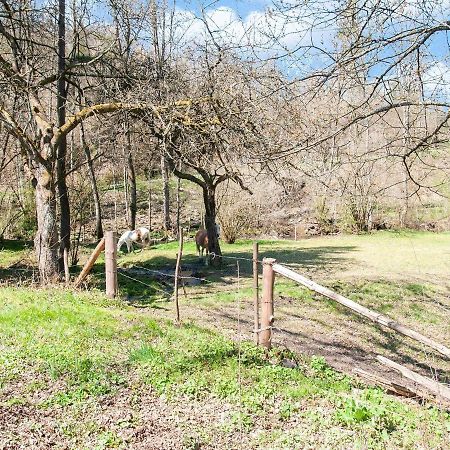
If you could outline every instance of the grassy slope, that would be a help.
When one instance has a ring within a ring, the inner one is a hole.
[[[122,437],[126,428],[137,424],[112,424],[109,430],[95,425],[88,411],[107,396],[113,400],[132,384],[136,396],[151,387],[159,395],[164,394],[174,403],[187,397],[199,401],[231,405],[215,412],[223,419],[211,423],[209,428],[196,429],[194,420],[191,427],[184,430],[186,449],[194,440],[212,444],[222,435],[231,437],[241,430],[247,448],[289,448],[311,445],[315,447],[404,448],[444,448],[450,425],[449,416],[432,408],[421,408],[396,401],[377,390],[364,388],[347,377],[333,371],[319,358],[300,360],[298,368],[290,369],[266,362],[261,352],[246,344],[234,343],[215,333],[187,324],[178,329],[167,322],[152,320],[148,313],[105,300],[100,293],[84,294],[69,294],[57,290],[32,292],[25,289],[0,289],[1,369],[1,409],[6,410],[27,405],[49,414],[63,407],[64,414],[55,417],[61,433],[60,441],[75,448],[126,446]],[[10,425],[4,432],[12,445],[15,431]],[[273,352],[272,361],[278,361],[285,356]],[[140,422],[139,413],[134,420]]]
[[[44,426],[42,416],[52,417],[52,432],[59,444],[77,448],[127,447],[139,439],[129,431],[146,426],[145,394],[168,399],[169,408],[159,413],[169,415],[187,401],[197,408],[184,415],[180,412],[168,426],[180,430],[180,435],[171,448],[193,448],[200,442],[211,448],[237,448],[240,442],[247,448],[447,448],[450,429],[450,416],[431,407],[426,408],[396,400],[375,389],[367,389],[348,377],[333,371],[319,358],[298,358],[298,368],[290,369],[266,362],[257,350],[189,322],[179,328],[156,316],[152,309],[137,309],[106,300],[101,293],[71,294],[57,290],[34,291],[26,289],[2,288],[0,294],[0,444],[28,438],[41,439],[35,432]],[[343,292],[395,316],[405,314],[407,321],[421,325],[431,315],[431,325],[448,333],[448,313],[430,308],[443,286],[436,282],[448,276],[448,266],[442,263],[450,247],[450,235],[410,234],[405,236],[384,233],[376,236],[349,236],[292,242],[263,242],[262,253],[293,263]],[[155,268],[173,265],[176,243],[121,258],[122,265],[142,265]],[[236,288],[231,291],[197,296],[193,294],[211,287],[192,287],[190,303],[218,308],[236,300]],[[205,270],[204,275],[217,282],[215,289],[225,289],[236,280],[235,261],[230,260],[220,273]],[[317,305],[309,294],[285,282],[278,282],[277,293],[300,298],[305,306],[311,305],[318,321]],[[125,406],[104,424],[105,404],[119,404],[126,395],[133,407],[133,421],[128,418],[129,411]],[[224,247],[226,254],[248,257],[251,245],[247,242]],[[241,260],[241,298],[249,296],[246,262]],[[194,264],[193,245],[188,243],[185,261]],[[331,305],[321,302],[325,311],[347,319]],[[15,426],[11,417],[24,416],[24,410],[31,416]],[[19,251],[8,254],[8,263],[21,258]],[[270,359],[276,363],[287,355],[274,352]],[[414,254],[421,254],[416,267],[410,261]],[[132,289],[132,285],[122,282],[122,292]],[[200,418],[212,409],[207,423]],[[395,277],[388,265],[398,268]],[[133,293],[148,295],[144,288]],[[380,271],[385,275],[382,279],[374,278]]]

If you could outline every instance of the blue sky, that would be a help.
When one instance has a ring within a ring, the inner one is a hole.
[[[215,9],[219,7],[227,7],[231,8],[237,12],[241,17],[245,17],[249,13],[255,11],[263,11],[266,6],[270,5],[270,0],[221,0],[206,2],[200,2],[193,0],[195,1],[180,1],[176,3],[180,8],[190,9],[196,12],[199,12],[202,5],[208,5],[210,9]]]
[[[217,31],[217,35],[223,42],[240,40],[243,36],[254,43],[255,35],[247,33],[249,29],[257,29],[269,30],[275,34],[279,31],[283,35],[282,44],[289,49],[295,48],[300,44],[308,44],[312,41],[319,47],[331,49],[336,36],[337,24],[331,22],[321,29],[316,29],[312,32],[304,32],[309,26],[308,19],[301,25],[302,15],[299,20],[292,21],[288,28],[283,28],[282,20],[273,16],[269,19],[263,15],[265,9],[271,5],[271,0],[202,0],[179,0],[175,2],[176,9],[185,11],[188,17],[187,23],[191,23],[189,32],[190,38],[196,41],[201,40],[204,29],[200,21],[195,21],[195,16],[201,16],[201,9],[206,7],[207,19]],[[447,92],[450,98],[450,55],[449,46],[446,34],[441,32],[433,37],[428,44],[428,56],[423,60],[429,67],[428,82],[432,85],[438,84],[440,88]],[[318,67],[326,61],[320,56],[320,51],[298,54],[283,63],[284,68],[291,67],[290,73],[294,75]],[[324,16],[328,20],[333,17],[333,0],[313,0],[304,3],[298,0],[298,4],[309,5],[305,8],[330,8],[331,11]],[[406,13],[423,14],[419,4],[413,0],[379,0],[387,5],[397,2],[404,2],[409,9]],[[439,19],[439,13],[442,19],[447,18],[450,7],[450,0],[442,0],[440,12],[436,11],[435,24]],[[94,10],[98,20],[108,21],[106,12],[97,4]],[[266,41],[267,45],[263,51],[267,55],[275,53],[277,46]],[[55,0],[36,0],[38,4],[55,2]],[[379,55],[385,57],[395,51],[393,47],[392,49]],[[261,39],[261,34],[256,33],[256,39]],[[105,2],[107,0],[91,0],[95,2]],[[395,18],[391,26],[396,27]],[[403,22],[405,17],[399,16]],[[171,1],[166,1],[171,7]],[[274,47],[273,53],[269,48]],[[71,1],[67,0],[69,6]],[[294,65],[290,66],[291,61]]]

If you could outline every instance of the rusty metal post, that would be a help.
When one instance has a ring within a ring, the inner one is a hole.
[[[105,264],[106,286],[106,295],[110,298],[115,298],[118,292],[117,267],[117,237],[116,232],[112,231],[107,231],[105,234]]]
[[[263,258],[263,283],[262,294],[261,329],[259,340],[260,344],[268,349],[271,349],[272,331],[272,327],[274,320],[274,313],[273,292],[275,276],[272,265],[276,263],[276,260],[272,258]]]
[[[257,346],[259,343],[259,331],[258,333],[259,327],[259,287],[258,266],[259,246],[258,242],[253,242],[253,277],[254,299],[254,324],[255,342]]]

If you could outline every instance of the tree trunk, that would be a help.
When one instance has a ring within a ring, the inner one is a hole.
[[[55,186],[52,174],[45,167],[41,166],[37,169],[36,178],[37,183],[35,189],[38,229],[34,241],[41,281],[42,283],[46,283],[54,281],[58,278],[59,273],[58,268],[58,237],[57,230],[56,195]]]
[[[68,258],[70,247],[71,228],[70,211],[70,206],[66,181],[66,166],[65,162],[66,150],[60,147],[67,147],[65,142],[58,147],[57,176],[58,195],[60,207],[60,237],[59,266],[60,272],[64,272],[66,281],[69,281]]]
[[[170,197],[169,184],[168,169],[167,160],[163,154],[161,157],[161,169],[163,188],[163,225],[166,232],[170,230],[171,226],[170,215]]]
[[[152,230],[152,196],[151,177],[151,171],[149,168],[148,177],[148,222],[148,226],[150,233]]]
[[[211,258],[211,262],[215,265],[221,262],[220,256],[222,255],[219,242],[217,235],[216,224],[216,208],[215,187],[211,185],[207,184],[203,188],[203,194],[205,209],[205,228],[207,232],[208,236],[208,242],[209,252],[217,256]]]
[[[176,201],[176,228],[178,234],[180,227],[181,205],[181,199],[180,195],[181,189],[181,182],[180,178],[177,177],[177,182]]]
[[[129,223],[132,230],[136,229],[137,198],[136,178],[131,148],[131,138],[129,129],[128,125],[127,132],[127,145],[128,149],[127,164],[128,177],[127,175],[130,196],[129,199]]]
[[[92,159],[90,149],[85,143],[83,138],[83,144],[84,150],[87,160],[88,169],[94,201],[95,216],[96,220],[96,225],[95,229],[96,239],[99,241],[103,236],[102,218],[101,205],[99,193]]]
[[[60,271],[65,273],[66,282],[70,281],[69,266],[70,235],[71,231],[70,216],[70,206],[66,181],[66,165],[67,143],[66,135],[62,135],[57,150],[57,179],[58,193],[60,208],[60,246],[59,265]],[[65,70],[65,0],[59,0],[58,29],[58,73],[59,75],[57,83],[57,104],[58,126],[60,127],[66,122],[66,83],[63,74]]]

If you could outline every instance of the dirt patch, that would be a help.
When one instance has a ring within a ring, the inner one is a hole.
[[[61,386],[42,390],[38,398],[31,395],[24,395],[26,388],[22,380],[11,383],[0,394],[0,450],[96,448],[117,447],[138,450],[159,450],[237,448],[252,448],[248,437],[225,429],[224,425],[229,422],[233,409],[230,405],[215,399],[199,400],[180,398],[169,400],[159,396],[148,386],[136,381],[136,384],[121,388],[113,394],[87,400],[67,406],[58,406],[44,407],[41,402],[44,397],[60,390]]]

